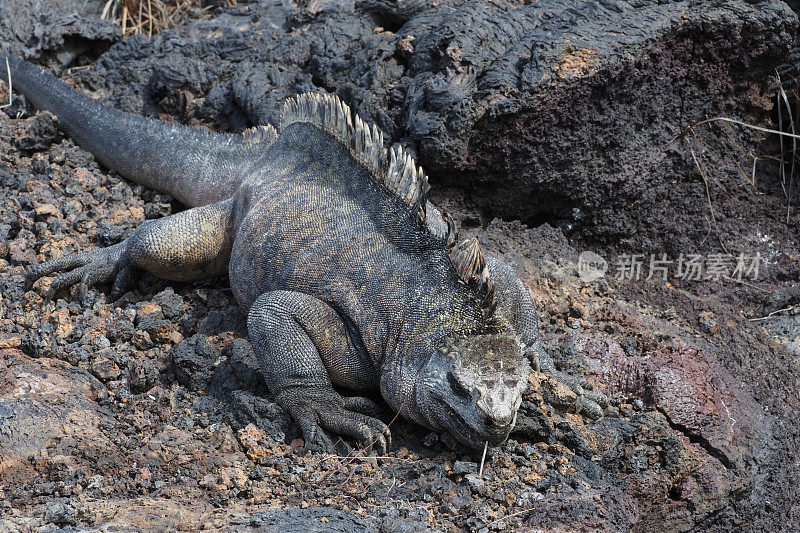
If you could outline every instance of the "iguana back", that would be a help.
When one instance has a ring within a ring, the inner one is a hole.
[[[459,277],[450,260],[446,235],[434,234],[407,205],[379,182],[355,159],[347,148],[327,133],[310,124],[294,124],[283,130],[264,158],[264,166],[252,175],[236,194],[234,211],[241,220],[237,225],[230,265],[231,286],[238,301],[249,308],[259,295],[271,290],[289,290],[312,295],[333,307],[361,333],[361,339],[377,365],[390,336],[399,334],[399,328],[406,337],[421,329],[431,342],[451,331],[454,322],[444,317],[459,312],[464,330],[480,328],[481,308],[476,295]],[[437,331],[430,316],[443,317]]]

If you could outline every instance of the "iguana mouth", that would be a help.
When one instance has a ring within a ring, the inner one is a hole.
[[[477,436],[477,432],[464,418],[448,405],[445,404],[447,409],[447,414],[450,422],[450,426],[454,426],[453,422],[457,422],[458,430],[452,427],[447,428],[447,431],[451,433],[458,441],[464,443],[473,448],[479,447],[479,443],[477,438],[472,438],[472,436]]]
[[[507,433],[503,434],[502,438],[498,438],[494,435],[487,437],[480,437],[484,432],[476,428],[446,402],[439,400],[446,410],[450,428],[445,429],[450,433],[459,441],[475,449],[479,448],[488,440],[490,444],[495,445],[502,443],[507,437]]]

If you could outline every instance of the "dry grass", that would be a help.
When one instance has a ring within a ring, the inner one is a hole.
[[[772,160],[778,162],[778,179],[786,201],[785,220],[789,224],[794,208],[793,201],[797,199],[800,186],[800,117],[800,79],[793,79],[786,85],[781,79],[780,75],[776,70],[776,79],[778,87],[776,95],[777,129],[767,128],[746,123],[729,117],[717,116],[701,120],[687,127],[669,142],[671,143],[679,139],[689,142],[689,149],[697,169],[704,182],[711,213],[711,219],[716,228],[715,214],[711,202],[709,187],[709,177],[717,186],[722,184],[714,178],[709,166],[704,164],[702,155],[709,150],[702,144],[695,133],[695,129],[704,125],[717,124],[723,127],[729,140],[733,143],[740,153],[752,159],[752,171],[746,172],[729,146],[723,146],[740,173],[757,192],[756,179],[756,169],[759,161]],[[779,150],[778,155],[756,154],[744,148],[732,126],[738,126],[778,136]],[[789,95],[784,88],[788,85],[792,88]]]
[[[204,10],[205,0],[107,0],[102,12],[101,17],[117,21],[120,25],[125,36],[136,34],[143,34],[149,37],[162,30],[176,26],[185,20],[191,10]],[[236,0],[224,0],[225,3],[231,6],[236,4]]]
[[[779,165],[779,174],[778,178],[787,202],[786,206],[785,221],[789,222],[793,207],[792,200],[797,195],[798,181],[797,177],[796,164],[800,162],[800,150],[798,146],[799,134],[795,133],[795,121],[793,120],[787,124],[783,121],[780,107],[778,108],[779,130],[752,125],[732,118],[719,116],[705,119],[697,122],[685,128],[683,132],[671,140],[670,143],[678,139],[689,140],[688,134],[691,133],[694,146],[703,148],[703,152],[707,150],[699,140],[695,133],[697,127],[708,124],[718,123],[724,126],[735,125],[765,133],[778,135],[780,142],[780,151],[777,156],[761,155],[757,156],[748,151],[748,155],[752,160],[752,176],[747,174],[727,147],[727,149],[738,169],[749,184],[756,188],[756,165],[759,160],[776,160]],[[707,175],[714,183],[721,186],[720,182],[716,180],[708,169],[704,170],[698,159],[702,159],[689,147],[696,166],[708,189]],[[728,133],[737,145],[741,146],[732,130],[728,129]],[[785,145],[785,138],[792,142],[791,147]],[[786,94],[781,90],[779,94],[779,99]],[[800,93],[795,100],[800,102]],[[800,111],[800,104],[796,107]],[[712,219],[714,217],[712,208]]]

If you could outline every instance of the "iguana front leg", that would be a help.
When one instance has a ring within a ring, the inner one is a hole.
[[[355,438],[366,447],[375,444],[384,454],[390,438],[389,429],[383,422],[366,414],[377,411],[377,405],[371,400],[361,397],[344,397],[333,390],[332,383],[358,391],[377,390],[379,378],[365,351],[354,342],[341,318],[329,305],[309,295],[288,291],[271,291],[260,296],[252,306],[248,316],[248,333],[261,367],[267,386],[279,404],[288,411],[300,428],[307,443],[323,451],[331,451],[335,445],[324,430]]]
[[[584,378],[557,370],[552,360],[539,344],[539,324],[536,309],[526,287],[510,265],[497,258],[486,255],[487,263],[496,286],[498,305],[502,314],[509,320],[526,347],[526,352],[532,356],[536,368],[552,376],[558,381],[568,386],[578,396],[576,410],[595,420],[603,415],[603,406],[607,405],[607,398],[601,393],[592,390],[592,385]]]
[[[232,246],[231,214],[232,199],[218,203],[191,209],[165,218],[146,222],[139,226],[129,238],[114,246],[85,253],[67,256],[29,267],[25,275],[30,285],[41,277],[60,272],[50,286],[48,297],[63,289],[80,282],[83,291],[93,284],[113,281],[112,296],[120,295],[130,285],[137,269],[146,270],[160,277],[175,281],[189,281],[226,274]]]

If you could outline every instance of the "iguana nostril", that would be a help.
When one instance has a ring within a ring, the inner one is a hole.
[[[494,427],[503,429],[508,427],[512,422],[514,418],[514,414],[510,411],[502,415],[498,415],[496,412],[494,416],[488,417],[490,422]]]
[[[507,429],[513,422],[516,412],[516,407],[512,408],[505,400],[505,395],[488,395],[477,403],[477,408],[481,411],[487,426],[496,430],[498,429],[503,430]]]

